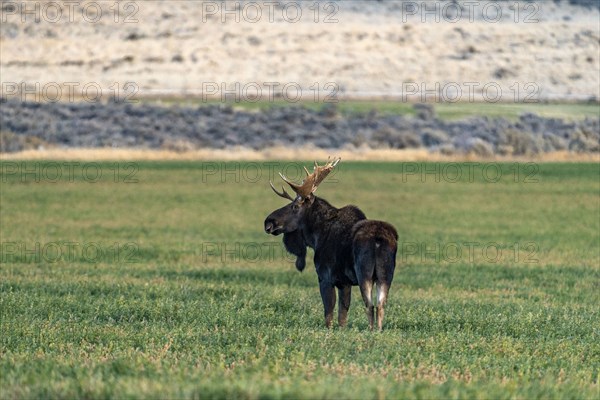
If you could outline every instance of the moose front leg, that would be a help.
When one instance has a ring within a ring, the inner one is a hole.
[[[336,300],[335,290],[334,286],[328,283],[324,282],[320,282],[320,291],[324,307],[325,324],[327,328],[331,328]]]
[[[346,286],[338,289],[339,298],[338,313],[338,322],[340,327],[346,326],[347,322],[347,316],[351,301],[351,292],[352,286]]]

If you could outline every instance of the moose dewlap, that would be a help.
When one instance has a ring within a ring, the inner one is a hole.
[[[278,192],[271,182],[271,187],[276,194],[290,201],[287,205],[274,211],[265,219],[264,228],[268,234],[277,235],[284,233],[283,241],[287,251],[296,256],[296,268],[301,271],[305,268],[306,247],[314,248],[314,262],[319,282],[320,291],[324,307],[325,325],[331,328],[336,300],[336,288],[339,296],[338,324],[345,327],[351,299],[351,287],[358,285],[365,305],[370,327],[373,330],[376,311],[378,329],[382,329],[385,305],[394,274],[398,234],[391,224],[382,221],[368,220],[363,212],[355,206],[349,205],[338,209],[314,194],[318,186],[341,160],[337,158],[321,167],[315,162],[312,174],[305,168],[306,176],[301,184],[295,184],[280,174],[281,178],[289,185],[297,196],[293,197],[282,188],[282,192]],[[374,284],[377,292],[375,305],[372,300]]]

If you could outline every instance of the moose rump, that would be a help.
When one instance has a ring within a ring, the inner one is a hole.
[[[353,240],[352,244],[354,267],[358,283],[365,306],[370,328],[373,329],[375,315],[375,309],[372,297],[373,288],[376,284],[377,294],[376,298],[377,326],[381,331],[384,317],[384,307],[387,301],[388,293],[394,276],[398,234],[394,227],[387,222],[374,220],[363,220],[358,222],[353,226],[352,233]]]

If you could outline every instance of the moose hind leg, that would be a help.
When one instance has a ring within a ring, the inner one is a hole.
[[[327,328],[331,328],[335,306],[336,300],[335,287],[327,283],[321,282],[320,285],[320,291],[324,307],[325,324]]]
[[[369,326],[371,330],[373,330],[374,320],[374,310],[372,298],[372,291],[373,285],[372,281],[365,280],[365,281],[360,282],[359,287],[360,285],[361,294],[366,307],[365,311],[369,321]]]
[[[377,320],[378,328],[381,332],[382,329],[384,316],[384,307],[386,303],[389,290],[389,285],[384,282],[377,282]]]
[[[347,322],[347,316],[351,301],[351,292],[352,286],[346,286],[338,289],[339,298],[338,313],[338,323],[340,327],[346,326]]]

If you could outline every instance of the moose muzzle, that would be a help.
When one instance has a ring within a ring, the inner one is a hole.
[[[271,218],[267,218],[264,223],[264,228],[266,233],[274,235],[278,235],[281,231],[280,227],[277,227],[277,225],[275,221]]]

